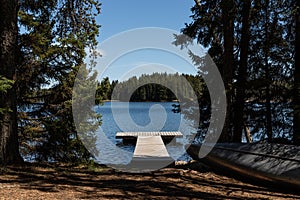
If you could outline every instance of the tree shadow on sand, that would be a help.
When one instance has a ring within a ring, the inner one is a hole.
[[[155,199],[166,198],[189,199],[193,198],[198,199],[223,199],[227,198],[234,199],[255,199],[265,197],[274,199],[283,198],[300,198],[300,195],[290,194],[267,187],[257,186],[245,183],[209,172],[201,172],[188,169],[183,169],[169,168],[150,173],[138,174],[119,172],[109,168],[102,166],[92,169],[84,167],[60,166],[30,164],[23,167],[9,167],[0,171],[0,184],[15,184],[20,185],[20,188],[27,190],[37,190],[43,193],[75,192],[77,197],[83,199],[115,198],[119,199],[126,198],[148,198]]]

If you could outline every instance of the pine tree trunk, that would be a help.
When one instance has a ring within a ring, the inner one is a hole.
[[[296,32],[295,49],[296,53],[295,54],[295,63],[294,82],[294,114],[293,127],[294,131],[293,138],[293,142],[298,145],[300,145],[300,1],[298,0],[297,3],[296,23]]]
[[[240,63],[238,72],[238,76],[236,86],[236,99],[234,113],[234,131],[233,142],[241,142],[242,137],[242,133],[244,122],[244,114],[245,98],[245,94],[247,75],[248,57],[248,53],[250,38],[249,28],[250,24],[249,19],[250,18],[251,0],[246,0],[244,1],[243,10],[242,28],[241,43],[241,48]]]
[[[265,91],[266,95],[266,104],[265,102],[266,110],[266,130],[269,142],[272,142],[273,138],[272,127],[272,120],[271,101],[271,91],[270,85],[272,81],[271,79],[270,70],[269,58],[270,52],[270,45],[269,20],[270,16],[269,11],[269,0],[266,0],[265,13],[265,33],[264,56],[265,69],[266,89]]]
[[[16,80],[15,71],[16,73],[16,59],[17,37],[18,33],[17,20],[18,0],[0,0],[0,66],[0,75],[8,79],[12,80]],[[16,90],[14,86],[6,92],[0,94],[0,106],[7,109],[7,111],[0,115],[0,164],[14,164],[22,162],[22,159],[19,153],[19,149],[17,133],[17,118],[16,95]]]
[[[272,142],[273,140],[272,122],[272,118],[271,101],[271,94],[270,87],[268,84],[266,87],[266,127],[268,139],[269,142]],[[270,73],[269,72],[269,70],[267,70],[266,74]],[[269,66],[266,67],[269,68]]]
[[[224,29],[223,27],[224,39],[224,54],[223,61],[224,65],[222,74],[225,88],[226,92],[227,102],[227,108],[225,122],[224,126],[219,142],[227,142],[232,139],[231,138],[231,117],[232,111],[231,113],[232,101],[232,87],[233,69],[233,65],[234,59],[233,55],[234,29],[234,24],[233,13],[232,13],[234,6],[233,0],[223,0],[222,3],[222,18]]]

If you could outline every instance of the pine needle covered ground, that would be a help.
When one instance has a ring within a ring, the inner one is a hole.
[[[286,191],[265,186],[257,186],[256,184],[243,182],[236,179],[217,174],[208,170],[193,170],[193,167],[188,166],[184,166],[173,168],[167,168],[153,173],[135,174],[120,172],[114,170],[103,166],[77,166],[46,164],[26,164],[26,166],[20,167],[11,167],[1,168],[0,173],[0,199],[68,199],[146,199],[222,199],[299,199],[300,195]]]

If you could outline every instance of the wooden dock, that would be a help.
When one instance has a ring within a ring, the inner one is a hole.
[[[152,158],[150,159],[157,158],[155,159],[160,158],[158,159],[164,158],[168,158],[170,157],[165,146],[161,137],[162,136],[139,136],[137,140],[136,147],[134,153],[134,158],[140,159],[140,158],[144,159],[145,158]]]
[[[116,134],[116,138],[121,138],[125,139],[132,138],[136,138],[136,146],[134,152],[133,159],[129,165],[135,169],[132,171],[149,171],[162,168],[172,163],[173,161],[167,150],[163,139],[170,139],[176,137],[181,137],[183,136],[181,132],[119,132]]]
[[[136,143],[139,136],[161,136],[164,142],[166,143],[171,141],[175,138],[174,137],[178,138],[183,137],[183,134],[181,132],[177,131],[171,131],[169,132],[119,132],[116,134],[116,138],[119,139],[123,139],[123,142],[126,143]]]
[[[116,138],[132,137],[145,136],[156,136],[169,137],[167,136],[174,137],[182,137],[183,135],[182,133],[178,131],[174,132],[173,131],[171,132],[119,132],[116,134]]]

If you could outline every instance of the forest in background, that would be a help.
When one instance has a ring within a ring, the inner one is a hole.
[[[86,67],[86,77],[92,80],[97,74],[91,74],[96,56],[95,51],[100,26],[96,22],[95,18],[100,12],[101,4],[95,0],[51,0],[47,1],[37,0],[0,0],[0,11],[2,20],[0,22],[0,131],[0,164],[22,163],[23,159],[20,155],[33,155],[37,161],[52,161],[75,162],[89,161],[91,156],[79,140],[72,116],[72,90],[78,69],[84,64],[87,48],[91,49],[91,62]],[[195,4],[192,8],[191,22],[181,29],[182,34],[188,35],[193,41],[179,35],[174,37],[174,45],[186,48],[192,42],[197,42],[205,47],[219,69],[225,85],[227,100],[227,114],[220,142],[241,142],[243,133],[260,134],[260,139],[266,139],[270,142],[276,142],[278,137],[287,139],[294,144],[300,144],[300,8],[300,1],[250,0],[233,0],[201,1],[195,0]],[[199,129],[200,136],[205,135],[205,129],[209,123],[209,109],[210,101],[205,98],[201,102],[203,115]],[[153,95],[154,88],[146,85],[138,90],[135,95],[144,100],[148,98],[157,99],[159,95]],[[190,51],[190,56],[195,65],[199,67],[199,77],[204,76],[206,64],[204,60]],[[209,96],[207,91],[200,89],[203,97]],[[102,99],[109,98],[104,96],[99,89],[99,95]],[[159,92],[165,90],[156,86],[155,90]],[[90,129],[96,129],[96,125]]]
[[[176,94],[180,95],[180,98],[193,99],[195,96],[201,98],[203,91],[206,87],[204,81],[200,76],[196,75],[178,74],[156,73],[151,74],[144,74],[139,77],[134,76],[127,80],[126,81],[118,82],[118,80],[111,80],[107,77],[97,84],[96,99],[100,99],[103,101],[113,100],[124,101],[128,100],[124,98],[131,95],[130,101],[135,102],[140,102],[151,101],[155,102],[168,101],[178,101]],[[173,91],[167,87],[171,85],[177,90]],[[130,93],[129,89],[136,88],[135,92]],[[189,90],[188,83],[192,88],[194,90]],[[113,91],[115,95],[112,97]]]

